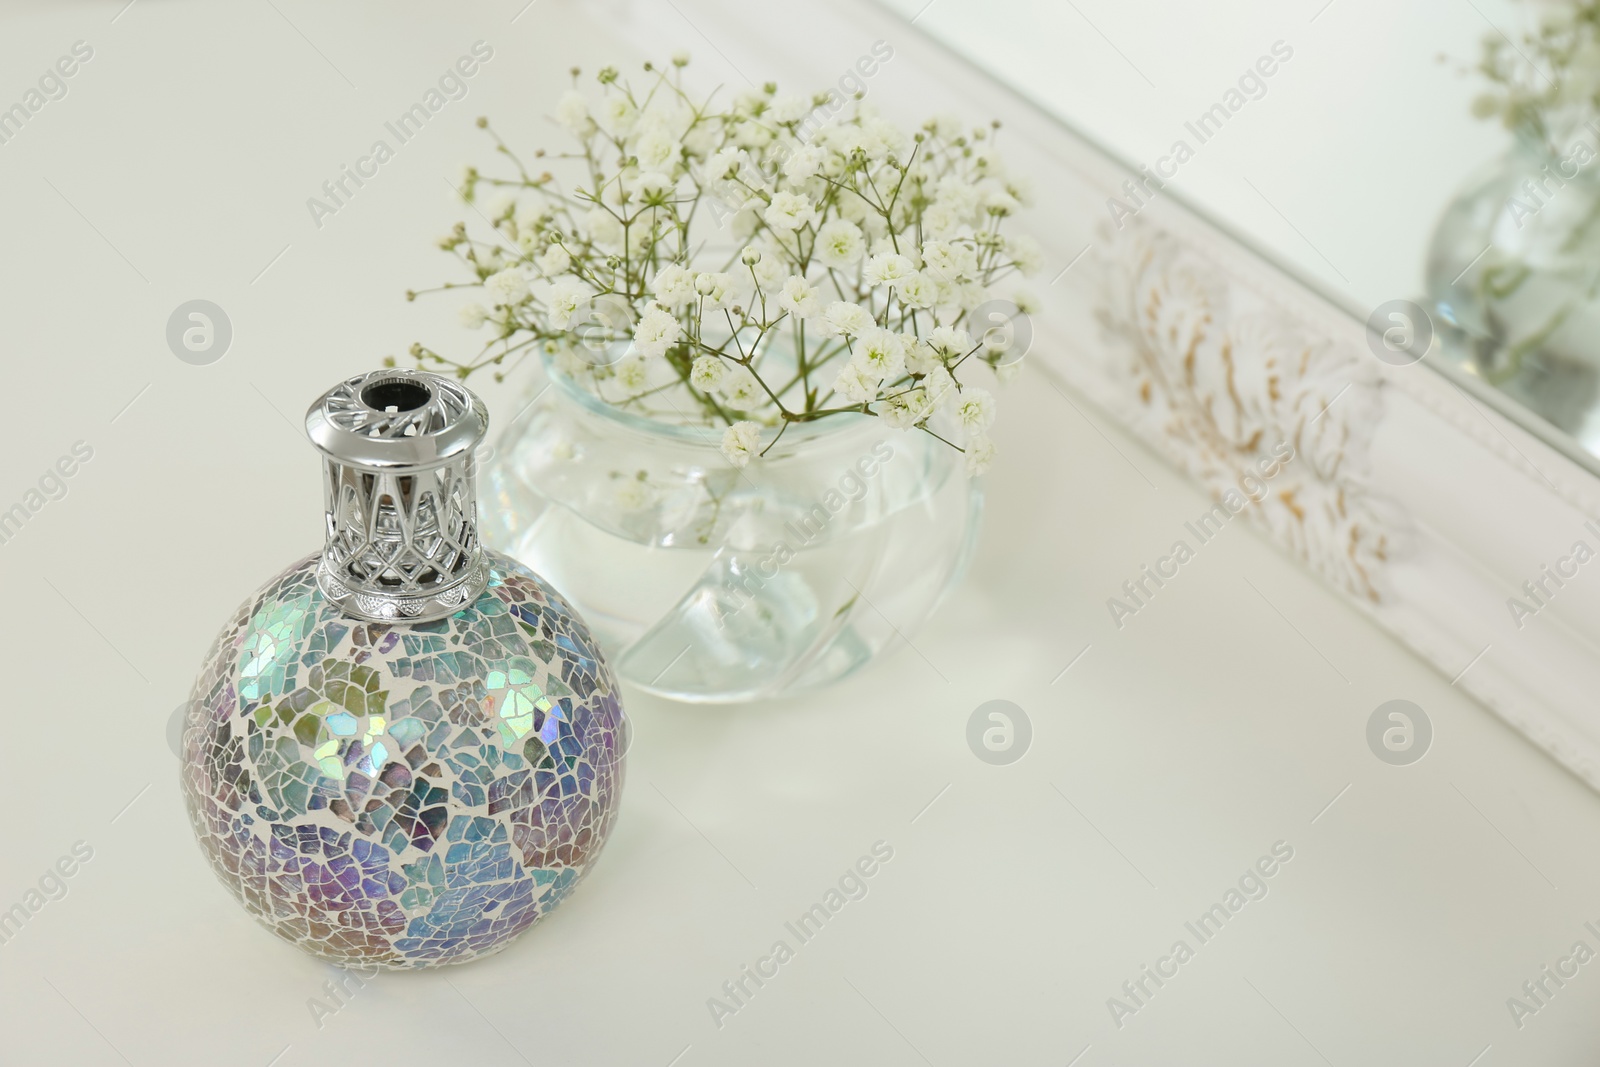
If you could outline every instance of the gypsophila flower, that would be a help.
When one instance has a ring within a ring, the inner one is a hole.
[[[882,402],[876,409],[883,422],[892,429],[909,429],[925,417],[929,409],[925,392],[921,389],[913,389],[890,397]]]
[[[816,257],[823,266],[839,269],[850,267],[860,260],[866,250],[866,243],[859,226],[845,219],[836,219],[822,225],[816,237]]]
[[[914,272],[895,283],[896,295],[905,306],[918,309],[931,308],[938,299],[940,292],[937,284],[919,272]]]
[[[644,360],[637,356],[628,356],[613,366],[613,372],[618,383],[630,393],[636,393],[643,390],[648,385],[648,371]]]
[[[833,384],[833,389],[847,400],[858,403],[871,401],[877,394],[883,379],[873,375],[858,363],[851,361],[840,371]]]
[[[738,410],[752,410],[766,401],[767,397],[758,380],[745,366],[735,365],[728,368],[721,384],[718,388],[723,400],[728,406]]]
[[[982,474],[990,467],[996,453],[995,446],[986,435],[975,434],[968,436],[963,446],[965,454],[965,466],[967,474],[974,477]]]
[[[818,146],[807,145],[801,148],[788,157],[783,166],[783,174],[793,182],[803,182],[813,177],[823,168],[828,158],[826,151]]]
[[[670,308],[678,308],[694,302],[696,298],[695,283],[695,272],[685,266],[675,263],[670,263],[657,270],[652,286],[652,291],[659,303]]]
[[[656,358],[665,354],[667,350],[681,338],[681,325],[675,315],[658,304],[653,303],[648,306],[635,329],[634,344],[640,355],[646,358]]]
[[[969,277],[977,271],[977,257],[975,248],[964,245],[955,245],[948,242],[935,240],[926,242],[922,247],[923,270],[936,281],[947,283]]]
[[[869,285],[876,286],[886,284],[893,284],[911,273],[915,269],[910,259],[905,256],[890,252],[873,255],[864,266],[862,272],[863,281]]]
[[[723,360],[714,356],[703,355],[696,358],[691,366],[690,379],[692,385],[704,392],[709,393],[718,389],[726,375],[726,368]]]
[[[833,301],[828,307],[825,313],[827,325],[834,333],[852,337],[871,327],[874,321],[869,313],[857,304],[843,301]]]
[[[956,417],[961,426],[970,433],[980,433],[988,429],[995,417],[995,407],[993,396],[981,388],[967,387],[961,394],[956,406]]]
[[[996,404],[973,376],[1013,377],[1022,352],[997,346],[996,316],[978,311],[1018,274],[1039,270],[1043,256],[1037,241],[1013,233],[1012,215],[1031,198],[1025,177],[1008,172],[989,127],[930,119],[913,138],[869,103],[834,91],[786,94],[770,83],[708,98],[690,93],[679,73],[686,56],[670,64],[601,68],[588,96],[573,88],[553,103],[564,146],[516,152],[493,130],[494,169],[465,169],[456,189],[497,231],[487,241],[459,222],[438,244],[465,268],[467,279],[441,288],[477,287],[477,301],[459,309],[462,325],[483,331],[479,355],[461,362],[419,344],[412,349],[421,364],[466,376],[493,365],[497,379],[532,352],[601,400],[643,417],[715,429],[723,435],[730,460],[744,462],[791,421],[811,423],[855,410],[877,415],[890,429],[931,433],[947,444],[967,441],[968,465],[980,470],[994,453],[987,439]],[[656,484],[630,470],[616,473],[617,502],[626,510],[660,504]],[[1017,294],[1017,308],[1032,315],[1037,298]],[[796,434],[794,448],[814,448],[809,434]],[[700,506],[676,494],[673,507]]]
[[[771,251],[761,254],[759,260],[750,268],[753,279],[762,292],[769,295],[776,295],[789,276],[789,267],[786,261],[777,254]]]
[[[892,381],[899,377],[904,367],[904,351],[903,344],[898,334],[880,327],[873,327],[861,332],[854,342],[852,361],[881,381]]]
[[[819,216],[814,206],[804,194],[792,192],[779,192],[773,196],[771,202],[763,214],[763,218],[772,229],[781,232],[791,232],[819,221]]]
[[[535,258],[535,264],[542,274],[548,277],[554,277],[564,273],[568,270],[571,264],[571,257],[561,245],[552,244]]]
[[[938,366],[928,373],[922,381],[922,386],[932,409],[944,409],[954,406],[961,398],[954,379],[947,369],[942,366]]]
[[[513,305],[520,303],[530,297],[529,279],[524,271],[517,267],[508,267],[484,279],[484,287],[496,304]]]
[[[611,94],[603,99],[594,117],[596,122],[608,133],[614,136],[624,135],[631,131],[638,118],[637,108],[627,97]]]
[[[905,369],[910,373],[916,375],[926,375],[937,369],[943,369],[938,356],[930,345],[913,333],[901,333],[901,340],[905,355]]]
[[[590,117],[588,101],[582,94],[575,90],[567,90],[557,101],[555,116],[558,122],[575,135],[583,137],[593,130],[593,123]]]
[[[930,331],[926,338],[929,345],[948,362],[965,356],[973,350],[974,346],[966,331],[958,328],[939,326]]]
[[[1027,235],[1016,235],[1005,239],[1005,247],[1013,262],[1023,275],[1033,275],[1043,267],[1043,251],[1038,241]]]
[[[650,171],[664,171],[678,156],[680,149],[680,142],[665,130],[651,130],[640,137],[635,146],[635,151],[640,167]]]
[[[731,307],[734,296],[734,283],[731,275],[726,272],[703,272],[695,276],[694,287],[703,308],[713,310]]]
[[[620,248],[624,237],[624,231],[621,223],[611,212],[602,207],[596,207],[587,212],[584,217],[584,223],[590,237],[596,244],[606,248]]]
[[[756,423],[745,419],[733,423],[725,430],[721,444],[721,452],[737,467],[745,467],[756,453],[760,440],[761,427]]]
[[[563,278],[556,281],[548,298],[549,312],[552,320],[560,324],[562,329],[569,329],[576,321],[580,311],[587,305],[591,292],[590,287],[581,281],[571,278]]]
[[[796,275],[789,277],[784,283],[778,299],[779,307],[791,314],[804,319],[814,318],[822,313],[822,307],[817,289],[807,283],[803,277]]]

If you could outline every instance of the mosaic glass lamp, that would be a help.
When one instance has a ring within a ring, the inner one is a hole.
[[[295,563],[248,599],[218,636],[195,685],[182,743],[182,785],[195,835],[220,880],[250,913],[279,936],[329,961],[404,969],[463,962],[498,951],[559,903],[587,873],[613,826],[622,780],[627,728],[615,681],[582,620],[539,575],[478,543],[473,451],[488,428],[483,402],[456,382],[427,372],[385,370],[342,381],[309,409],[306,430],[325,461],[326,536],[323,551]]]

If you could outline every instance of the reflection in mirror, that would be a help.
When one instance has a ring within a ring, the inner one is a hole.
[[[1600,454],[1600,333],[1595,301],[1600,275],[1600,185],[1595,164],[1600,131],[1600,3],[1587,0],[1524,4],[1521,30],[1486,32],[1474,72],[1481,88],[1471,107],[1480,118],[1498,120],[1509,133],[1510,147],[1470,177],[1444,210],[1428,254],[1427,289],[1434,311],[1444,321],[1449,352],[1461,365],[1577,439],[1591,453]]]
[[[1600,0],[1404,0],[1382,5],[1360,0],[1213,0],[1201,6],[1149,0],[884,0],[921,30],[1095,142],[1144,180],[1143,195],[1185,201],[1370,324],[1373,349],[1392,364],[1418,361],[1479,381],[1504,412],[1600,473],[1600,8]],[[1120,227],[1149,201],[1132,196],[1106,203],[1106,224]]]

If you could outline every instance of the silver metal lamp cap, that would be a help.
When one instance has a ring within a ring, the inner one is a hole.
[[[380,370],[342,381],[310,407],[305,418],[308,437],[323,456],[327,531],[317,579],[324,594],[350,615],[378,622],[421,622],[445,618],[474,601],[487,585],[488,569],[477,531],[474,451],[489,427],[487,410],[479,398],[456,381],[424,370]]]

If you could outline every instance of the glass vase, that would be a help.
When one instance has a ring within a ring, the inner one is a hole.
[[[626,411],[598,398],[547,361],[533,400],[501,436],[485,469],[483,528],[484,541],[545,575],[587,621],[618,674],[646,691],[690,703],[732,703],[794,694],[842,679],[897,643],[907,643],[962,576],[975,546],[982,510],[982,490],[964,474],[961,453],[924,432],[891,430],[874,416],[844,414],[791,425],[766,455],[738,469],[720,453],[720,429],[674,424]]]
[[[1446,355],[1597,452],[1600,445],[1600,302],[1600,161],[1585,137],[1563,152],[1550,147],[1545,138],[1524,133],[1507,153],[1472,176],[1445,210],[1433,235],[1427,265],[1427,288],[1446,343]]]

